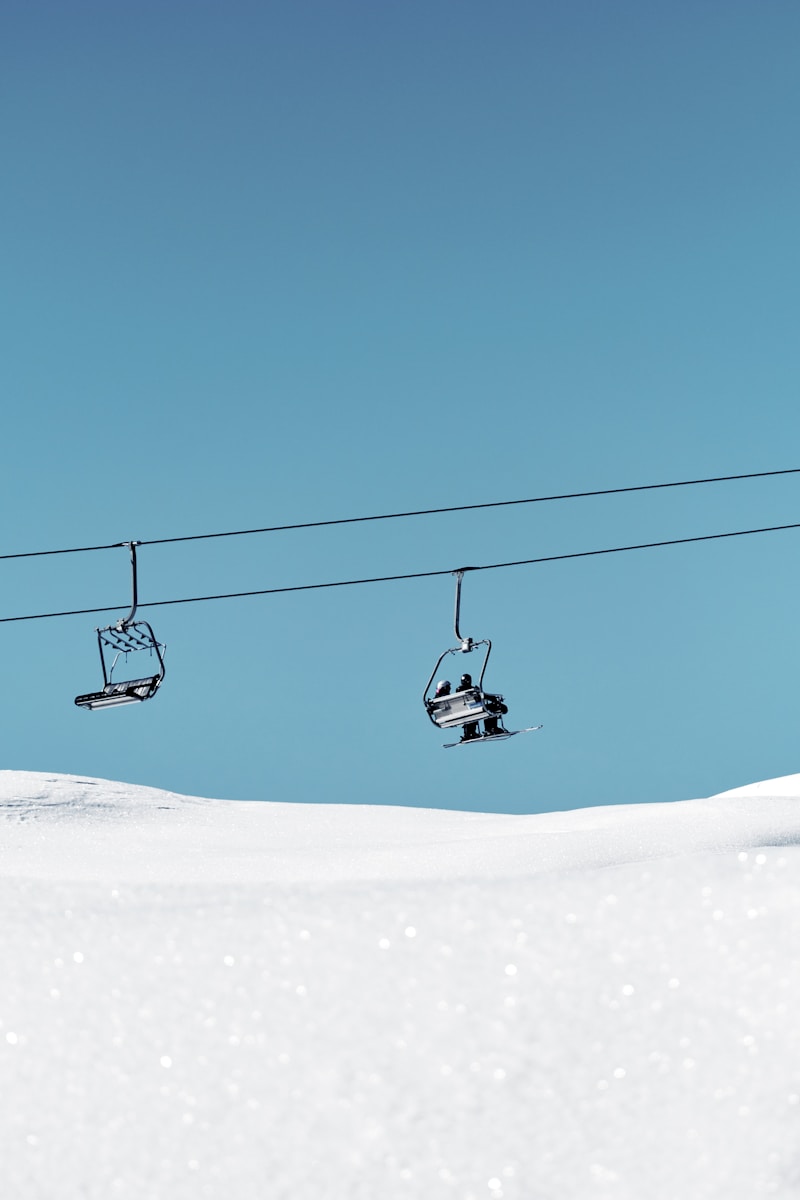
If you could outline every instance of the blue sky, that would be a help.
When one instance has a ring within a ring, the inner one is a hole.
[[[578,3],[142,3],[6,4],[0,19],[3,188],[2,554],[230,530],[797,466],[799,434],[797,56],[800,15],[795,5]],[[687,797],[797,770],[796,609],[798,534],[791,533],[471,575],[464,586],[463,630],[494,641],[489,685],[506,694],[513,726],[544,722],[542,733],[495,746],[445,753],[419,699],[437,654],[453,643],[450,577],[139,611],[168,645],[168,677],[153,703],[88,715],[71,700],[99,682],[92,616],[0,625],[6,685],[2,706],[6,767],[94,775],[226,798],[402,804],[518,812]],[[498,562],[800,520],[797,479],[787,478],[141,549],[140,601]],[[2,562],[2,616],[120,603],[129,606],[126,550]]]

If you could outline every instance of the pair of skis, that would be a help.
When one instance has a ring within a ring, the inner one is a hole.
[[[443,744],[444,748],[455,748],[461,746],[505,740],[523,733],[533,732],[541,729],[544,726],[540,725],[524,728],[519,730],[509,731],[504,730],[495,734],[480,734],[474,737],[460,740],[456,742]]]

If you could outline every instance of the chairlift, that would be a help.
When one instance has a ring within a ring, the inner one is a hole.
[[[502,713],[506,710],[502,696],[484,691],[483,682],[492,646],[491,639],[476,640],[462,636],[459,626],[462,580],[465,572],[475,568],[462,568],[455,572],[457,581],[455,602],[454,629],[459,645],[447,649],[440,655],[433,669],[423,694],[423,699],[429,719],[440,729],[471,726],[471,730],[464,733],[477,738],[477,722],[487,717],[492,722],[497,734],[508,734],[502,723]],[[443,662],[450,655],[468,655],[474,652],[481,652],[480,667],[475,681],[473,672],[470,676],[473,686],[463,686],[462,690],[450,691],[442,695],[430,695]]]
[[[149,622],[134,619],[138,603],[137,580],[136,547],[139,543],[131,541],[120,544],[129,547],[132,567],[132,606],[128,615],[109,626],[96,630],[103,677],[102,690],[75,697],[75,705],[88,710],[92,710],[148,700],[155,695],[165,675],[164,654],[166,647],[157,641]],[[156,658],[157,670],[147,675],[131,678],[124,671],[125,678],[114,678],[115,669],[122,658],[124,669],[130,655],[144,653]]]

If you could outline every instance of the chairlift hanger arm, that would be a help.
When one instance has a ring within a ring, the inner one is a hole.
[[[454,618],[454,630],[456,639],[461,643],[472,642],[470,638],[464,638],[460,631],[460,610],[462,583],[465,572],[476,569],[472,567],[465,567],[453,572],[456,576],[456,588]]]
[[[141,542],[133,541],[121,543],[121,545],[128,546],[130,551],[132,579],[132,607],[127,617],[119,621],[117,624],[124,628],[133,621],[138,605],[138,587],[137,574],[136,547]]]
[[[487,639],[476,641],[469,637],[464,637],[460,630],[460,612],[462,583],[464,574],[468,571],[478,569],[473,567],[464,567],[452,572],[456,577],[456,584],[454,618],[454,631],[459,644],[444,651],[437,660],[423,693],[423,700],[427,710],[428,706],[428,694],[443,661],[450,654],[469,653],[480,646],[486,646],[486,651],[476,687],[481,690],[488,660],[491,650],[491,641]]]

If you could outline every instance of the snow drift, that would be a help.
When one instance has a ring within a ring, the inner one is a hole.
[[[3,1194],[16,1200],[203,1197],[338,1200],[451,1197],[455,1200],[581,1200],[592,1195],[654,1200],[794,1198],[800,1193],[800,882],[800,775],[774,780],[707,799],[520,817],[394,808],[223,802],[91,779],[0,771],[0,939],[0,1068],[4,1086],[0,1172]]]

